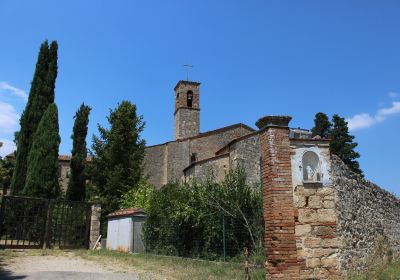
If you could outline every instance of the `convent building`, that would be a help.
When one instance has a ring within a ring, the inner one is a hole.
[[[203,180],[209,176],[213,176],[217,182],[224,180],[226,172],[239,166],[245,169],[249,185],[259,184],[261,180],[260,168],[261,158],[260,154],[259,131],[254,129],[247,125],[242,123],[233,124],[228,126],[205,132],[200,132],[200,82],[186,81],[180,80],[174,88],[174,100],[175,104],[174,119],[174,140],[161,144],[146,147],[144,163],[144,173],[152,184],[158,189],[169,182],[182,181],[187,181],[194,178],[198,181]],[[311,139],[311,134],[308,130],[298,129],[290,129],[291,144],[295,147],[301,147],[321,145],[326,149],[328,145],[326,141]]]

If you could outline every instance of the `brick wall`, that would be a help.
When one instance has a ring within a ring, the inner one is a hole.
[[[263,203],[265,227],[265,245],[267,256],[266,268],[269,274],[269,279],[299,279],[301,262],[297,257],[297,252],[295,232],[295,220],[297,213],[293,203],[293,193],[291,173],[291,166],[289,132],[288,124],[291,118],[289,117],[264,117],[256,123],[260,130],[260,141],[262,165]]]

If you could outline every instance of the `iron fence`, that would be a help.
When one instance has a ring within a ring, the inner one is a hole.
[[[263,246],[263,222],[253,223],[257,226],[246,225],[241,219],[222,215],[217,218],[218,222],[211,221],[214,217],[207,217],[212,225],[206,226],[200,221],[186,221],[179,223],[172,223],[168,222],[160,223],[155,223],[148,220],[144,225],[143,232],[143,236],[147,253],[188,258],[208,260],[235,263],[243,267],[243,273],[248,277],[245,279],[266,279],[266,274],[264,266],[266,259],[266,255]]]
[[[75,202],[27,197],[11,196],[3,196],[1,203],[0,214],[0,248],[43,248],[47,247],[58,248],[87,248],[89,240],[90,212],[90,205],[83,202]]]

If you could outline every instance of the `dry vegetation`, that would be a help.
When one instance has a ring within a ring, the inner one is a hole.
[[[138,254],[120,253],[115,251],[101,250],[94,251],[90,250],[75,250],[71,251],[51,250],[26,250],[22,251],[0,250],[0,263],[8,263],[17,261],[17,257],[36,256],[52,256],[69,257],[78,256],[84,259],[99,263],[107,270],[115,272],[134,272],[139,274],[141,279],[145,280],[152,279],[189,279],[193,280],[202,279],[218,279],[227,280],[244,278],[244,271],[242,263],[228,263],[198,260],[180,258],[176,257],[147,254]],[[264,269],[256,271],[252,270],[252,279],[265,279]]]
[[[100,263],[105,269],[117,272],[135,272],[139,274],[141,279],[145,280],[150,279],[189,279],[193,280],[202,279],[227,279],[244,279],[244,274],[243,265],[240,263],[228,263],[186,259],[175,257],[154,255],[150,254],[131,254],[105,250],[91,251],[93,250],[76,250],[72,251],[50,250],[26,250],[22,251],[0,250],[0,266],[11,261],[16,261],[16,258],[23,256],[67,256],[69,257],[78,256],[84,259]],[[351,280],[400,280],[400,262],[394,262],[384,265],[376,266],[369,271],[351,275],[346,279]],[[251,270],[250,279],[265,279],[264,273],[263,269],[253,270]]]

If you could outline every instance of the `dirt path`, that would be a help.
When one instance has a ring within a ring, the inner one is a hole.
[[[126,273],[119,271],[115,268],[110,266],[106,266],[98,263],[83,259],[71,253],[64,253],[56,256],[50,255],[28,255],[24,252],[20,252],[8,257],[2,259],[0,270],[0,279],[5,280],[14,280],[18,279],[31,280],[39,280],[62,279],[69,280],[71,279],[86,280],[98,279],[103,280],[139,280],[138,274],[134,273]]]

